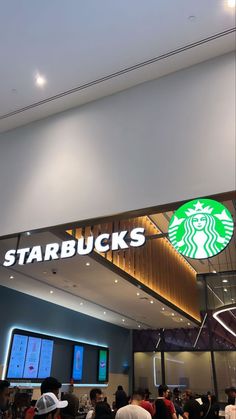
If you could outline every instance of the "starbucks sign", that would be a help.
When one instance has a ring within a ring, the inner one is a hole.
[[[196,199],[198,200],[193,200],[181,206],[173,215],[170,221],[168,233],[170,241],[177,251],[183,255],[195,259],[204,259],[212,257],[224,250],[232,238],[234,226],[234,222],[229,211],[225,206],[218,202],[210,199]]]

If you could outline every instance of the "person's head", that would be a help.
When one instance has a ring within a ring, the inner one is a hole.
[[[135,390],[132,395],[131,400],[131,404],[140,405],[143,400],[144,400],[145,396],[144,391],[140,389],[139,390]]]
[[[101,389],[97,388],[95,388],[90,391],[90,398],[92,406],[96,406],[96,404],[103,401],[103,395]]]
[[[35,408],[36,413],[35,414],[35,419],[54,419],[58,414],[60,409],[67,407],[68,403],[67,401],[59,401],[55,394],[51,392],[47,392],[49,393],[44,393],[38,400],[36,403]]]
[[[172,400],[173,395],[172,391],[168,389],[166,393],[166,399],[171,400]]]
[[[150,394],[151,394],[148,388],[147,387],[144,391],[145,396],[145,400],[149,400]]]
[[[105,402],[98,402],[95,407],[95,419],[108,419],[112,418],[112,413],[109,405]]]
[[[173,389],[173,393],[174,397],[179,397],[180,395],[180,391],[178,387],[176,387]]]
[[[188,389],[189,390],[186,390],[183,394],[183,400],[186,401],[192,399],[193,399],[193,395],[192,391]]]
[[[234,387],[230,387],[228,390],[228,397],[231,398],[236,398],[236,388]]]
[[[0,408],[4,410],[6,408],[9,398],[9,391],[10,383],[6,380],[0,380]]]
[[[158,393],[159,397],[161,397],[168,398],[169,390],[168,386],[164,385],[160,385],[158,388]]]
[[[61,413],[62,418],[65,416],[76,417],[77,414],[79,409],[79,401],[78,397],[71,393],[65,393],[62,398],[62,400],[66,400],[68,403],[67,407],[64,408]]]
[[[47,377],[46,380],[45,378],[41,384],[41,395],[43,395],[45,393],[54,393],[58,399],[59,393],[59,389],[60,389],[62,385],[56,378],[52,377]]]
[[[119,391],[123,391],[123,386],[119,385],[118,384],[117,390]]]

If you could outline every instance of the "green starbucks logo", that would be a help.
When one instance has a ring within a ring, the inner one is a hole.
[[[175,212],[170,221],[168,234],[172,244],[178,252],[185,256],[195,259],[203,259],[213,257],[222,251],[228,244],[232,238],[234,226],[234,222],[229,211],[225,206],[218,202],[210,199],[199,199],[197,200],[193,200],[183,205]]]

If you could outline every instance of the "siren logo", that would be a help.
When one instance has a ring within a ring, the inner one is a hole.
[[[178,252],[185,256],[195,259],[203,259],[213,257],[222,251],[228,244],[232,238],[234,226],[234,222],[229,211],[225,206],[218,202],[210,199],[201,199],[191,201],[183,205],[175,212],[170,221],[168,234],[172,244]]]

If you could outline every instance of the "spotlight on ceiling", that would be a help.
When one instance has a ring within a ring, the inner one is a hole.
[[[236,6],[236,0],[227,0],[227,3],[228,7],[233,8]]]
[[[35,79],[36,85],[40,87],[42,87],[46,84],[46,80],[42,75],[38,74],[37,75]]]

